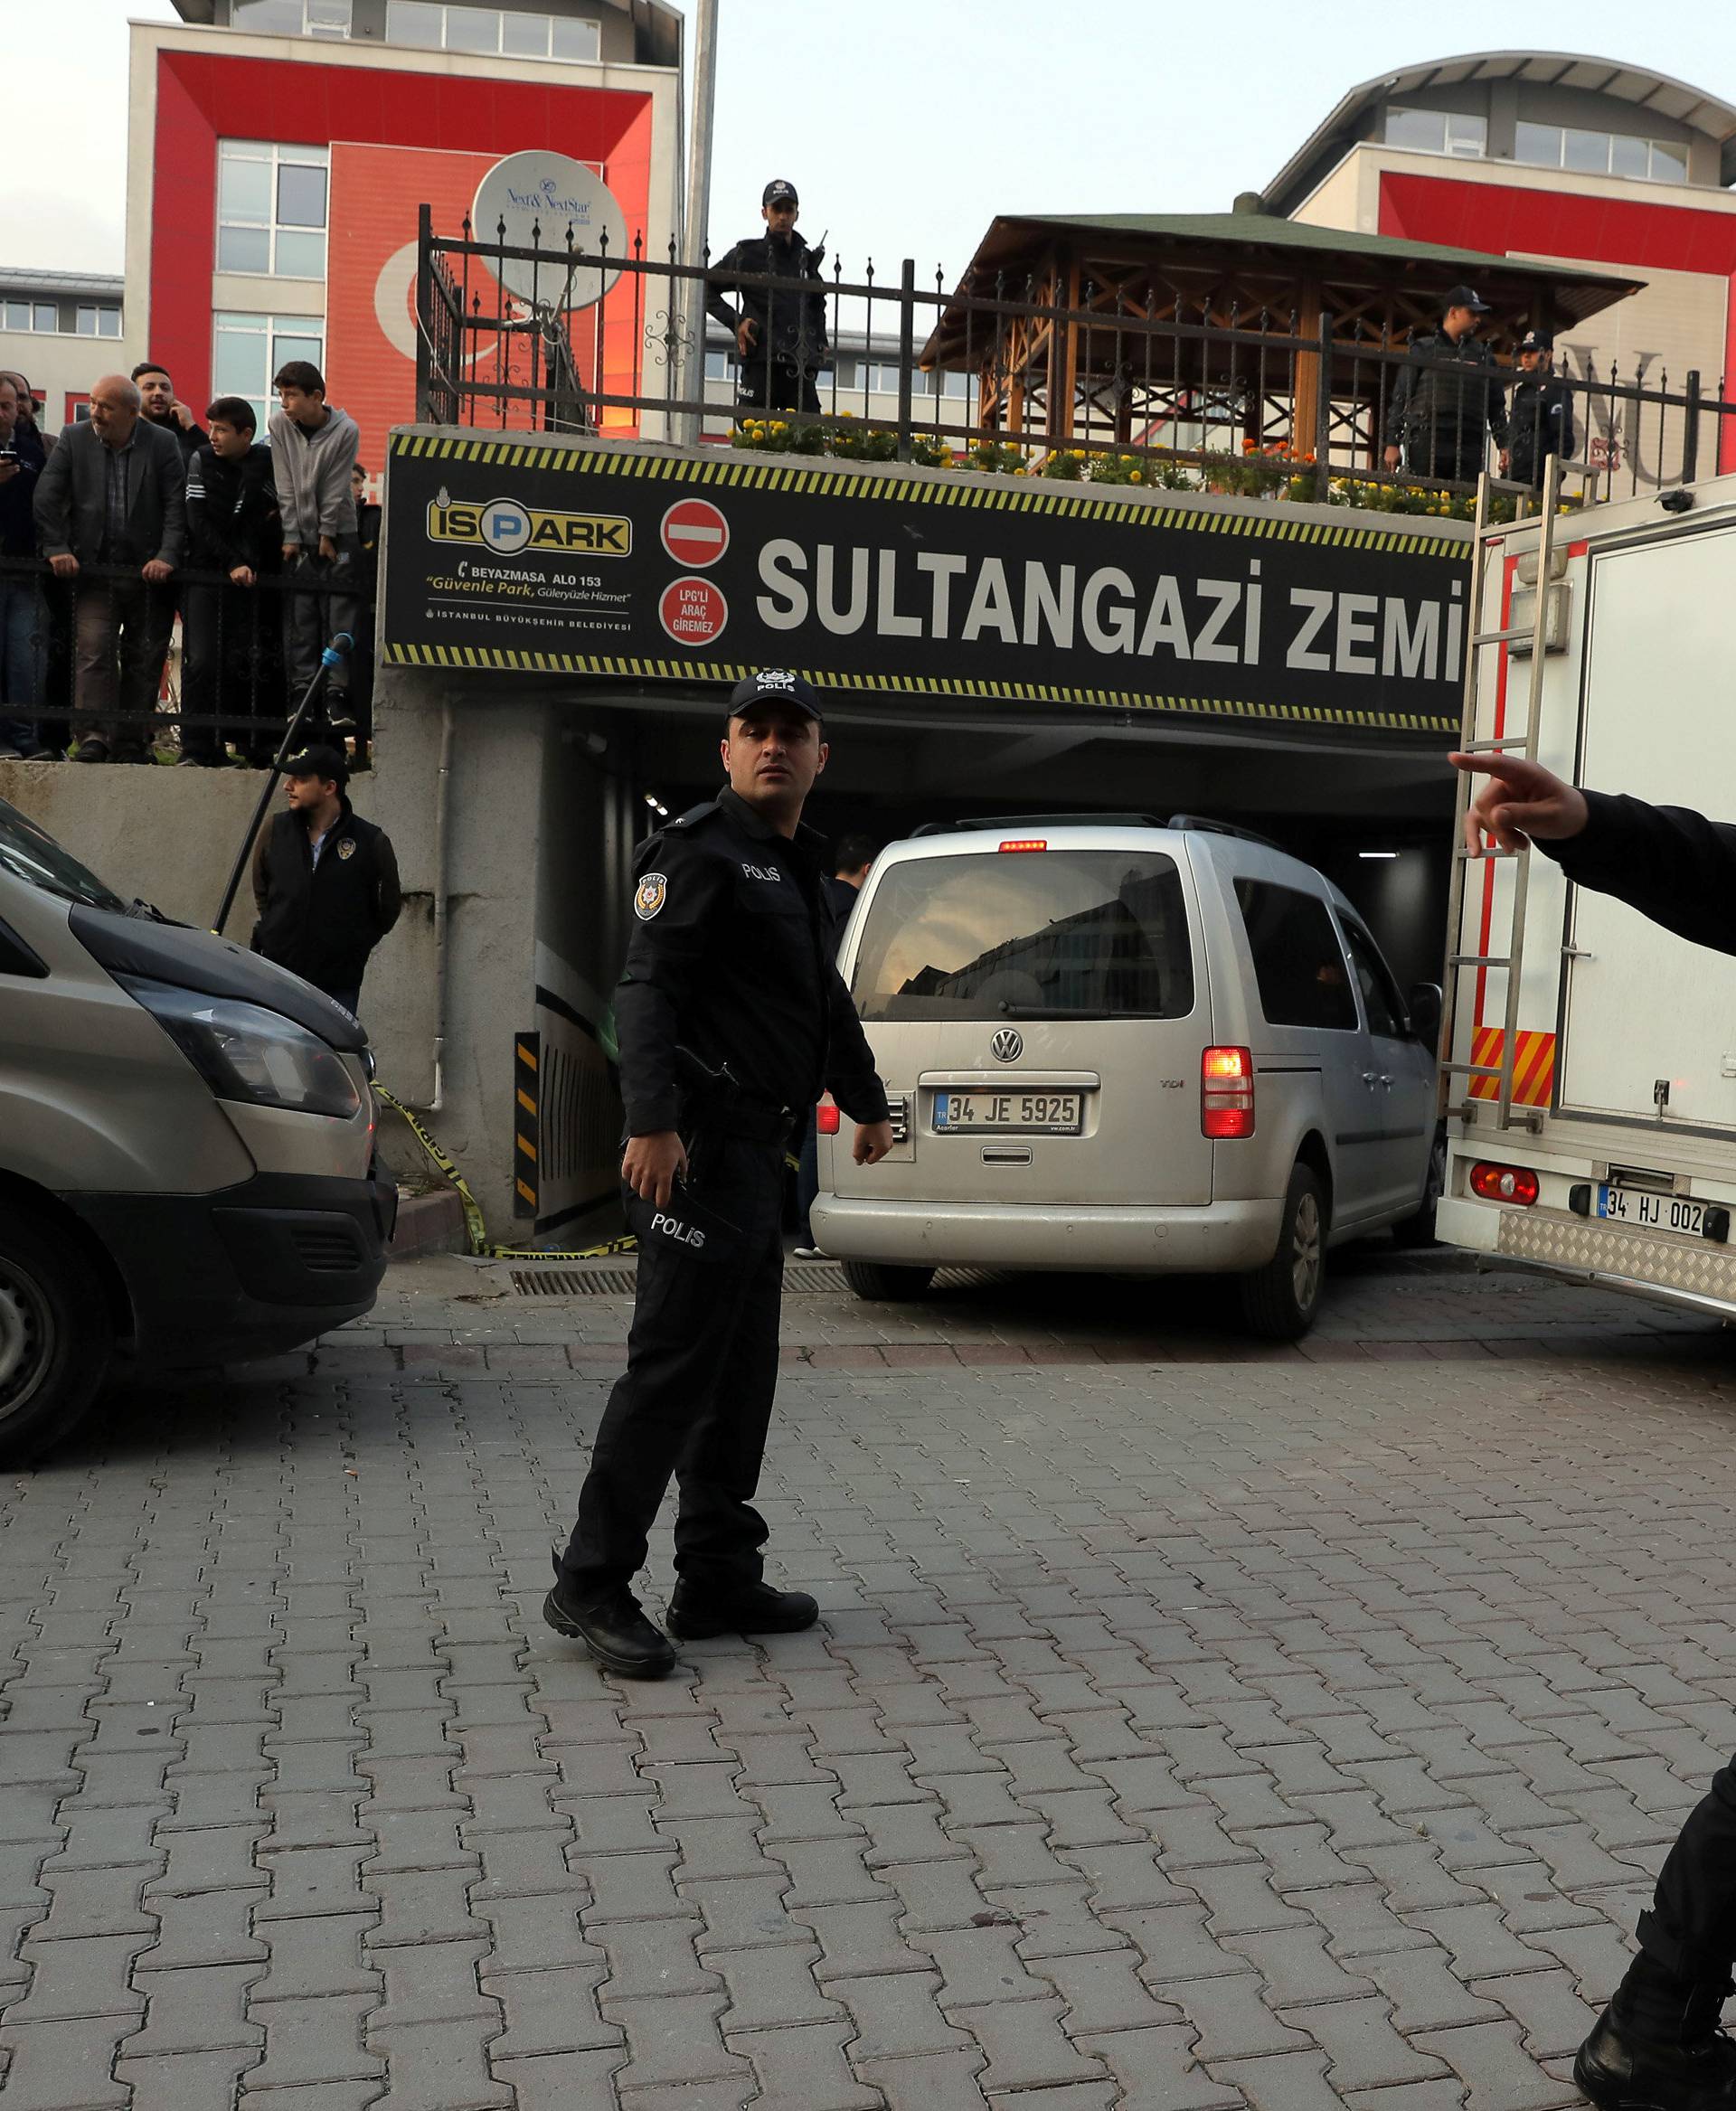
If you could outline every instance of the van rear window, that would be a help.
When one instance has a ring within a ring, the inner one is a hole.
[[[863,1021],[988,1021],[1004,1017],[1184,1017],[1195,1008],[1187,912],[1175,862],[1162,853],[1057,850],[922,858],[888,866],[878,879],[859,941],[851,990]]]

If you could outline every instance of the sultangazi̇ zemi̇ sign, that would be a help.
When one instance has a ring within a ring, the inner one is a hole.
[[[640,447],[399,431],[391,438],[383,656],[389,664],[731,683],[755,664],[792,664],[822,687],[1231,717],[1433,735],[1458,727],[1469,545],[1438,531],[1295,505],[1202,504],[938,471],[856,472],[723,453],[700,460]]]

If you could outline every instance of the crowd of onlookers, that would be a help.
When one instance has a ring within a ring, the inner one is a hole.
[[[263,439],[250,402],[233,394],[216,397],[199,423],[160,363],[147,361],[94,384],[86,419],[44,434],[26,377],[0,371],[0,759],[269,764],[335,632],[349,631],[357,647],[325,685],[303,728],[348,751],[352,768],[368,765],[380,506],[369,502],[356,424],[326,399],[323,375],[307,361],[289,361],[273,378],[277,400]],[[165,707],[165,680],[179,623],[178,695]]]

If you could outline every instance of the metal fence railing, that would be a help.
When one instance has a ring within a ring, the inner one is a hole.
[[[466,220],[458,237],[439,236],[422,208],[417,289],[419,420],[447,425],[598,432],[1042,476],[1277,496],[1344,499],[1396,511],[1467,511],[1479,473],[1503,474],[1502,419],[1508,417],[1508,477],[1541,486],[1553,400],[1528,391],[1510,416],[1518,372],[1503,359],[1484,373],[1458,360],[1434,360],[1363,325],[1263,309],[1210,314],[1161,285],[1080,286],[1062,303],[1029,282],[976,277],[961,289],[920,283],[909,259],[892,281],[872,269],[847,279],[840,263],[805,282],[648,256],[537,240],[526,248],[480,238]],[[1736,404],[1695,372],[1626,376],[1615,368],[1558,375],[1574,419],[1572,498],[1582,503],[1679,483],[1736,463]],[[793,357],[737,359],[733,402],[708,396],[703,375],[707,294],[766,310],[762,339],[788,343]],[[849,363],[861,385],[842,386],[838,362],[817,354],[815,324],[833,346],[844,334],[888,349]],[[896,413],[870,422],[871,395]]]
[[[0,558],[0,757],[268,766],[328,638],[345,630],[356,642],[304,730],[353,745],[354,762],[365,767],[372,728],[373,607],[372,581],[345,571],[262,573],[252,586],[238,586],[224,573],[184,567],[155,583],[135,567],[84,565],[74,578],[62,578],[41,559]]]

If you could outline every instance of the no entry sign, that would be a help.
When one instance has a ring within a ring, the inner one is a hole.
[[[665,550],[678,563],[690,568],[706,568],[723,556],[729,542],[729,526],[723,514],[713,504],[704,499],[687,498],[671,506],[662,518],[661,537]]]

